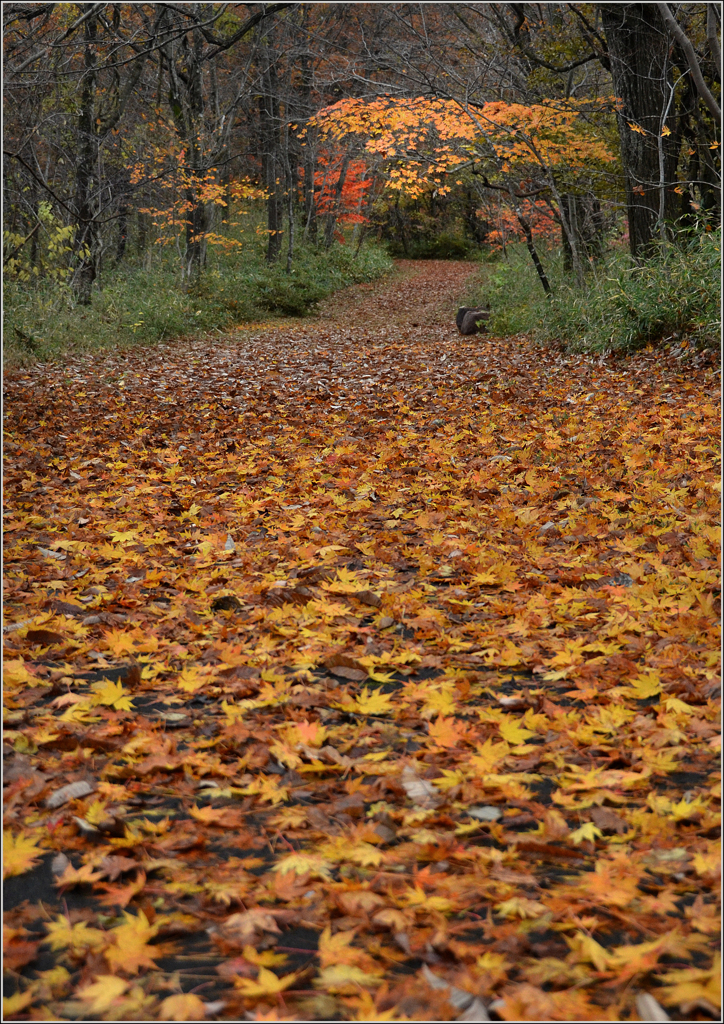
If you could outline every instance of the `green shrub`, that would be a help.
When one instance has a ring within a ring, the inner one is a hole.
[[[611,256],[584,290],[564,286],[558,289],[548,308],[542,333],[546,340],[560,340],[573,350],[607,351],[611,350],[628,351],[676,335],[686,335],[696,345],[718,344],[720,325],[720,232],[699,235],[676,246],[660,246],[652,257],[636,265],[627,254]]]
[[[238,324],[275,315],[300,316],[308,314],[319,300],[348,285],[375,279],[392,269],[391,259],[381,246],[366,243],[357,254],[353,245],[334,244],[329,250],[300,245],[295,255],[290,275],[286,273],[285,259],[270,267],[264,259],[263,240],[249,244],[242,255],[209,250],[208,263],[195,287],[186,290],[181,286],[177,261],[164,253],[155,253],[144,267],[125,263],[101,275],[102,289],[94,291],[91,306],[76,306],[68,286],[47,280],[28,282],[7,275],[4,293],[5,362],[13,364],[58,358],[63,353],[152,343],[172,338],[227,330]]]
[[[446,259],[459,260],[478,259],[479,251],[471,241],[461,236],[447,232],[444,232],[433,238],[424,237],[415,239],[408,243],[406,249],[399,240],[388,243],[390,254],[397,258],[424,259]]]
[[[465,305],[489,301],[492,313],[488,326],[493,335],[531,333],[542,342],[560,342],[572,351],[628,351],[677,335],[685,335],[697,346],[718,345],[720,326],[720,231],[679,238],[679,244],[658,247],[651,257],[637,265],[627,253],[611,251],[591,270],[582,289],[571,282],[572,274],[564,269],[561,253],[540,253],[553,293],[547,298],[524,245],[509,246],[506,257],[493,264],[483,264],[478,278],[465,295]]]

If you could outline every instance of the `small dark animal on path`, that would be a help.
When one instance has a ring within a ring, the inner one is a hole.
[[[462,335],[474,335],[480,331],[487,332],[485,322],[489,319],[491,314],[489,308],[461,307],[458,311],[456,317],[456,324],[459,331]],[[478,324],[481,321],[483,322],[479,328]]]

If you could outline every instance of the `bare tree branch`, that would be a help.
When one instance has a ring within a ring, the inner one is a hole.
[[[657,7],[672,36],[676,39],[685,55],[691,72],[692,78],[701,97],[717,122],[721,124],[721,110],[704,80],[694,47],[674,17],[667,2],[657,2]]]

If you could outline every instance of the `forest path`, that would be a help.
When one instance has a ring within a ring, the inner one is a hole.
[[[5,732],[7,961],[30,977],[72,948],[73,983],[90,1002],[110,980],[113,1020],[137,1017],[141,985],[147,1019],[383,1019],[486,1019],[487,1008],[506,1020],[653,1019],[636,986],[667,975],[671,961],[696,959],[703,1004],[687,983],[652,989],[680,1020],[697,1020],[714,1001],[719,782],[717,691],[718,376],[709,368],[665,364],[651,351],[618,361],[563,355],[522,338],[459,337],[453,315],[471,266],[433,262],[405,265],[390,279],[338,294],[311,320],[251,326],[219,340],[194,339],[7,374],[5,410]],[[64,1020],[82,1012],[44,984],[26,991],[35,1011]],[[161,1000],[181,981],[184,1006]],[[179,957],[154,943],[172,937]]]

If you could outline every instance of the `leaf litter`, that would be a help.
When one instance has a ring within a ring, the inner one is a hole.
[[[5,381],[5,1019],[704,1020],[719,1014],[719,908],[718,377],[709,366],[678,363],[650,350],[618,362],[539,349],[527,338],[458,337],[452,323],[470,265],[403,262],[392,280],[348,290],[327,303],[316,320],[257,326],[217,340],[202,339],[24,369]]]

